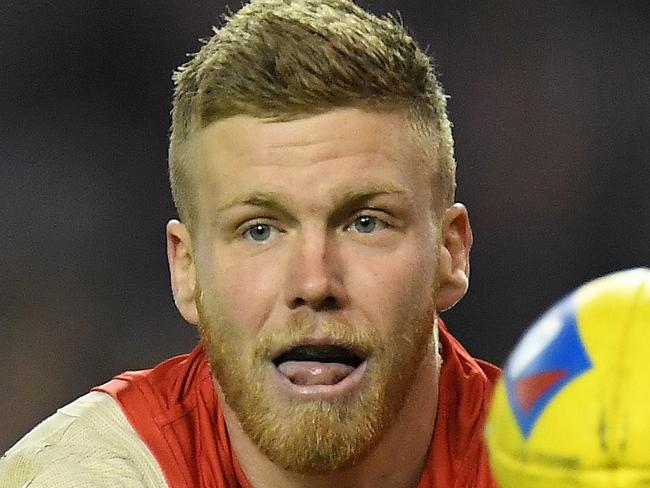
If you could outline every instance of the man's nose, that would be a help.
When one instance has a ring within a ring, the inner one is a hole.
[[[292,310],[305,306],[317,311],[337,310],[345,306],[347,302],[347,297],[343,281],[343,270],[341,264],[340,252],[336,236],[329,235],[325,232],[316,231],[308,233],[304,233],[297,238],[291,253],[291,257],[288,263],[287,303]]]

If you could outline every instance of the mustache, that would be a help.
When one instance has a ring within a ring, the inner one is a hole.
[[[309,312],[298,312],[290,317],[285,326],[271,331],[264,332],[258,339],[254,354],[257,360],[266,362],[297,346],[315,344],[337,346],[354,351],[365,356],[369,355],[381,346],[381,342],[375,329],[369,327],[359,330],[345,321],[334,318],[322,319]]]

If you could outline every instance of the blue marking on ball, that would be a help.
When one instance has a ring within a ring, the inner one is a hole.
[[[575,295],[571,293],[551,308],[531,326],[509,358],[504,371],[505,385],[509,402],[523,436],[528,439],[537,421],[549,403],[566,385],[592,367],[592,363],[580,337],[577,324]]]

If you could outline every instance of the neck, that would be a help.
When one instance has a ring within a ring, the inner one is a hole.
[[[321,475],[306,475],[288,471],[277,466],[264,455],[243,431],[234,411],[226,404],[217,384],[217,389],[223,408],[227,428],[233,449],[252,488],[262,488],[282,486],[288,488],[322,488],[334,486],[338,488],[367,488],[379,486],[387,488],[416,488],[427,462],[429,447],[433,435],[435,419],[437,410],[439,361],[436,349],[438,341],[432,342],[430,349],[422,361],[414,379],[414,383],[397,416],[379,441],[360,462],[343,470]]]

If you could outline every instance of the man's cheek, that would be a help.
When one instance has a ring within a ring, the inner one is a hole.
[[[220,293],[216,305],[223,320],[231,328],[237,329],[239,336],[243,339],[250,338],[254,338],[258,332],[264,325],[264,320],[268,315],[268,306],[261,294],[258,294],[254,286],[236,285],[232,285]]]

